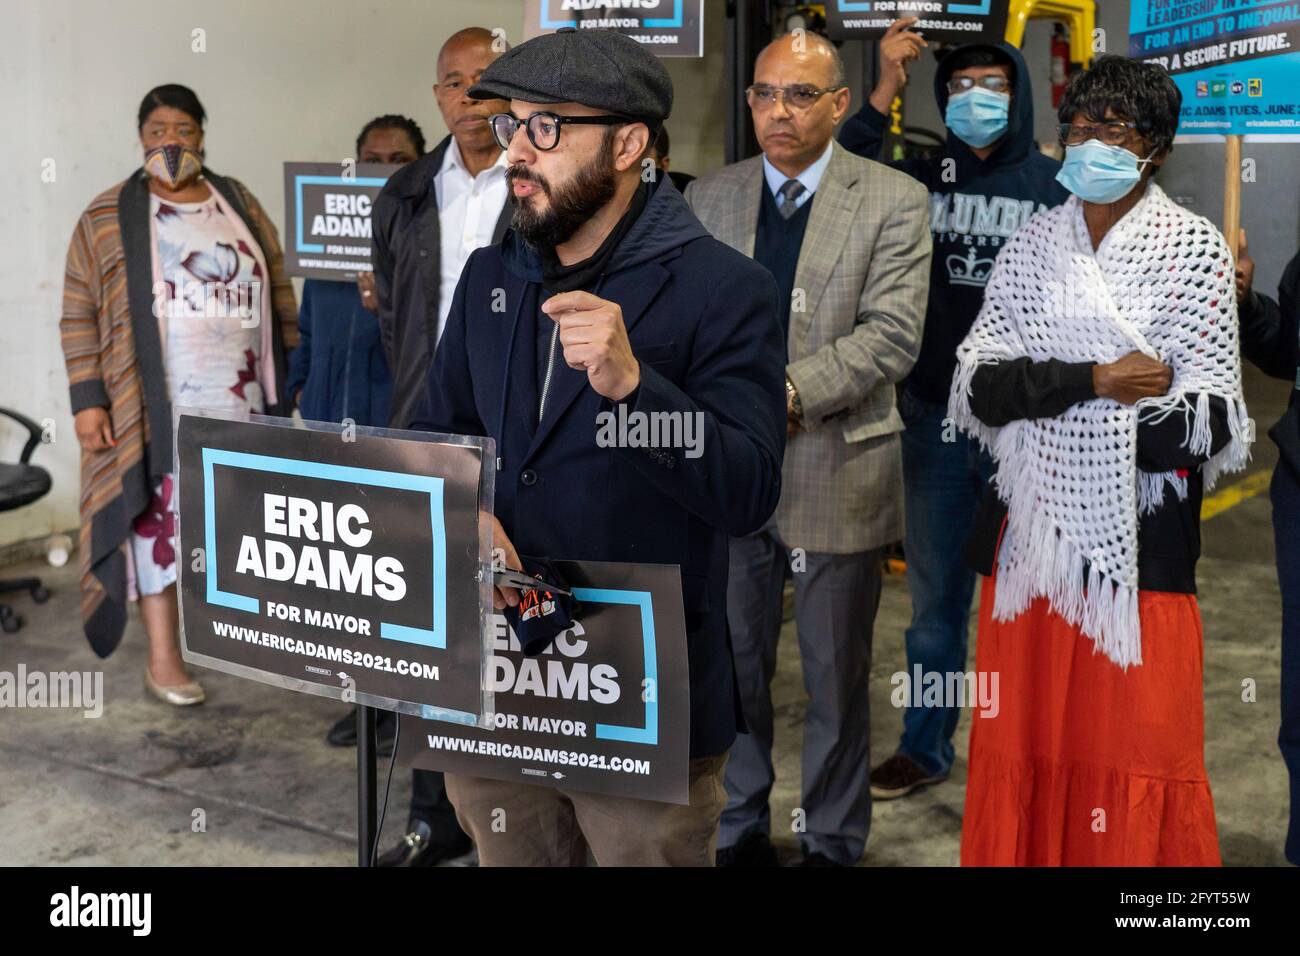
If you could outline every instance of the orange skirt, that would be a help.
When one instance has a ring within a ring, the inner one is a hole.
[[[993,621],[995,580],[983,579],[976,656],[977,672],[998,675],[998,713],[990,718],[974,712],[961,848],[962,866],[1220,866],[1213,802],[1204,763],[1202,622],[1194,595],[1163,592],[1139,592],[1143,664],[1124,670],[1093,648],[1093,643],[1040,600],[1011,623]]]

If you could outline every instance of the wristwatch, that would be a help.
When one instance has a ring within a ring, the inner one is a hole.
[[[788,414],[797,419],[802,419],[803,415],[803,411],[801,399],[798,392],[788,375],[785,380]]]

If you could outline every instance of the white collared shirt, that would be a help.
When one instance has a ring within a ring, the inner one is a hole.
[[[788,177],[774,166],[764,153],[763,164],[765,180],[773,196],[779,204],[781,200],[779,189],[791,178],[796,179],[805,187],[805,191],[796,199],[796,209],[811,199],[816,191],[831,159],[833,144],[833,139],[817,160],[795,177]]]
[[[505,151],[501,152],[493,165],[471,177],[463,162],[457,142],[453,137],[449,144],[440,168],[433,178],[438,207],[440,231],[440,290],[437,334],[440,338],[448,316],[454,292],[467,259],[475,249],[491,244],[496,223],[507,200],[506,169],[507,165]]]

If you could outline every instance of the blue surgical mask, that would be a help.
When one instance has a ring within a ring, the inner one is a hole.
[[[1141,180],[1141,165],[1151,161],[1151,156],[1141,159],[1123,147],[1108,145],[1093,138],[1079,145],[1067,147],[1065,160],[1055,180],[1082,200],[1099,204],[1113,203],[1126,195]]]
[[[1010,97],[1006,94],[994,92],[977,86],[965,92],[949,97],[945,113],[945,125],[960,139],[972,147],[981,148],[994,142],[1006,132],[1008,126],[1009,104]]]

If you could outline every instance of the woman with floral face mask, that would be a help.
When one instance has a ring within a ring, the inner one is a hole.
[[[81,531],[82,614],[86,634],[97,655],[107,657],[119,644],[126,622],[128,597],[138,599],[150,649],[144,684],[154,696],[176,706],[201,703],[205,693],[186,671],[178,647],[177,562],[189,559],[177,552],[172,439],[173,410],[178,404],[235,413],[277,412],[290,407],[282,387],[285,349],[297,343],[296,306],[273,225],[258,202],[239,181],[216,174],[204,166],[204,108],[187,87],[171,84],[154,88],[137,111],[143,167],[93,200],[74,230],[67,261],[61,329],[77,436],[82,448]]]
[[[1201,499],[1222,473],[1244,468],[1253,431],[1242,397],[1232,255],[1213,224],[1173,203],[1151,178],[1170,150],[1179,118],[1180,92],[1162,68],[1106,55],[1071,81],[1060,106],[1061,138],[1067,152],[1058,180],[1074,194],[1066,203],[1032,219],[1007,242],[995,261],[979,316],[960,348],[948,409],[960,428],[980,440],[996,459],[996,475],[966,552],[984,578],[980,611],[976,671],[998,675],[998,710],[973,721],[962,845],[963,865],[1217,865],[1220,861],[1214,812],[1203,756],[1202,627],[1195,595]]]

